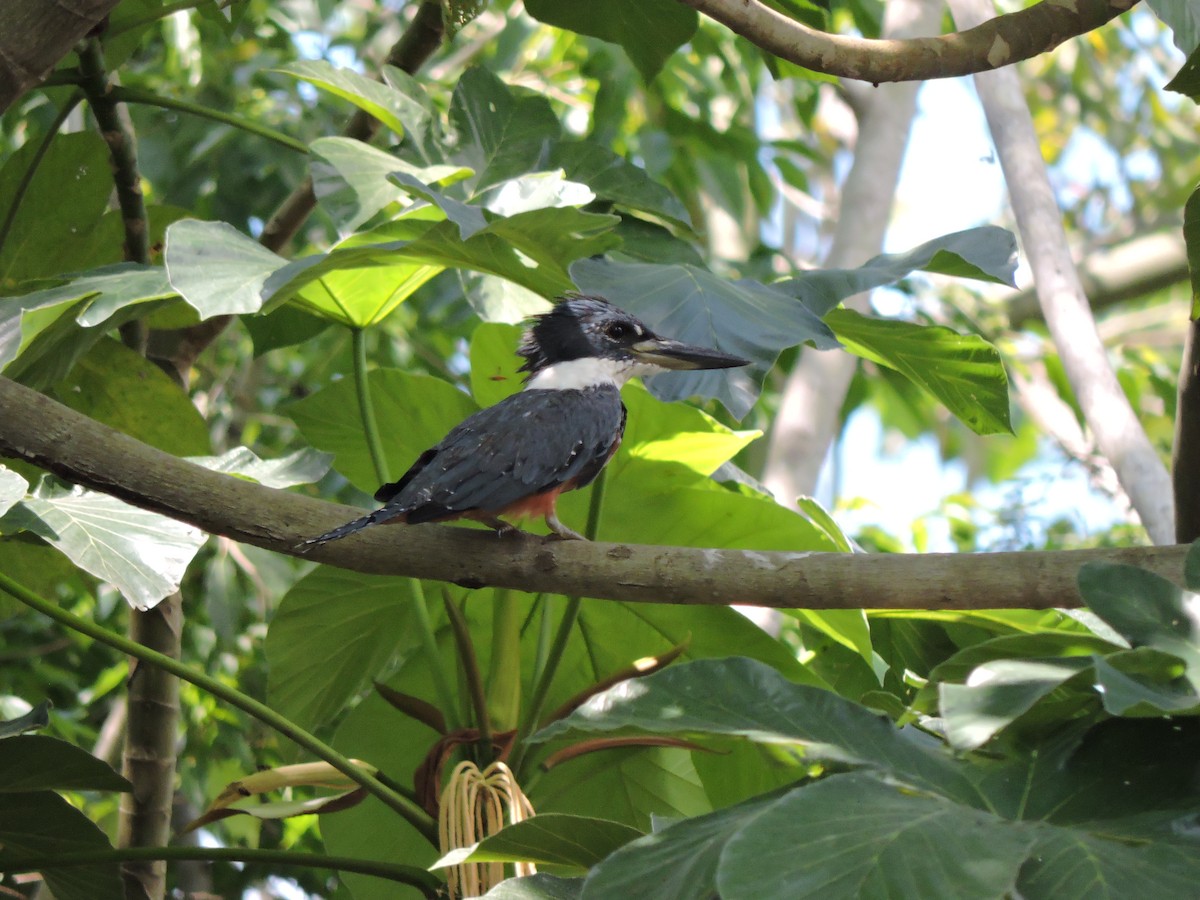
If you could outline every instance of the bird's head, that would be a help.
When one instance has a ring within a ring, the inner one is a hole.
[[[660,371],[730,368],[746,365],[750,361],[711,349],[660,337],[634,316],[595,296],[571,295],[558,302],[553,310],[537,317],[525,335],[518,352],[526,360],[520,370],[528,372],[527,388],[579,388],[605,383],[623,384],[629,377],[650,375]]]

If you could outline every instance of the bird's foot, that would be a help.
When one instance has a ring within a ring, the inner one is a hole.
[[[482,521],[489,527],[493,528],[498,538],[528,538],[533,536],[529,533],[524,531],[516,526],[509,523],[498,518],[491,518]]]
[[[574,540],[585,541],[588,539],[577,532],[562,524],[554,514],[546,515],[546,523],[553,533],[547,536],[549,540]]]

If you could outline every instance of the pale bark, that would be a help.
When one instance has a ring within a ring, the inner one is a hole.
[[[1120,386],[1098,333],[1088,302],[1073,263],[1060,212],[1046,170],[1032,118],[1015,69],[977,75],[975,80],[1007,183],[1023,247],[1030,264],[1043,314],[1071,385],[1101,453],[1107,458],[1152,540],[1159,544],[1171,543],[1175,534],[1171,479]],[[952,11],[960,25],[976,25],[992,14],[989,0],[949,0]]]
[[[874,83],[921,80],[966,75],[995,69],[1047,52],[1064,41],[1097,28],[1131,8],[1137,0],[1049,0],[958,33],[905,40],[873,40],[826,33],[808,27],[756,0],[679,0],[743,36],[771,54],[817,72]]]
[[[744,551],[498,537],[489,532],[452,526],[377,527],[349,539],[302,552],[301,542],[355,516],[361,511],[219,474],[171,456],[98,423],[8,379],[0,378],[0,455],[24,460],[78,483],[241,542],[357,571],[443,580],[474,588],[489,586],[636,602],[713,605],[736,603],[783,608],[873,608],[942,609],[1074,607],[1082,603],[1075,584],[1078,567],[1091,559],[1136,564],[1177,581],[1188,547],[1152,547],[1035,553],[943,554],[860,554]]]
[[[884,85],[857,95],[854,104],[859,124],[854,160],[843,186],[836,229],[825,266],[831,268],[856,267],[881,252],[915,111],[918,83]],[[805,350],[788,378],[771,432],[763,481],[781,503],[794,507],[797,497],[814,493],[825,456],[839,429],[838,415],[857,366],[857,359],[845,353]],[[939,26],[942,0],[892,0],[886,8],[885,33],[901,36],[933,32]],[[862,293],[846,301],[848,307],[866,312],[870,296]]]

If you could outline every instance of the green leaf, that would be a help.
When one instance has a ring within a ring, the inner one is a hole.
[[[202,455],[210,451],[208,426],[188,397],[161,368],[114,339],[104,339],[95,344],[75,365],[67,378],[56,386],[55,395],[67,406],[91,418],[159,449],[177,456]]]
[[[23,735],[0,742],[0,793],[48,790],[76,790],[131,791],[133,786],[106,763],[84,750],[65,741],[41,735]]]
[[[345,232],[353,231],[382,211],[405,201],[405,193],[388,178],[394,173],[405,173],[428,185],[452,183],[473,174],[470,169],[455,165],[439,165],[420,167],[360,141],[341,137],[330,137],[317,139],[311,144],[313,188],[318,200]]]
[[[484,896],[487,900],[578,900],[583,884],[583,879],[563,878],[543,873],[538,873],[531,876],[516,878],[509,878],[487,892]]]
[[[1155,717],[1173,713],[1200,712],[1200,696],[1180,675],[1183,669],[1183,663],[1175,657],[1147,647],[1142,647],[1135,650],[1094,659],[1095,687],[1100,692],[1105,709],[1113,715]]]
[[[268,278],[288,262],[226,223],[185,219],[174,223],[167,230],[164,260],[171,285],[204,319],[219,315],[259,312],[263,302],[263,290]]]
[[[28,483],[21,476],[0,464],[0,516],[2,516],[26,495],[29,487]]]
[[[108,204],[113,186],[107,146],[95,131],[86,130],[56,136],[42,159],[17,208],[0,252],[0,294],[7,294],[19,283],[35,278],[54,277],[78,267],[77,260],[86,254],[93,238],[94,228]],[[38,152],[40,140],[29,140],[8,158],[0,170],[0,222],[10,215],[11,205],[18,199],[18,190]],[[65,190],[69,190],[70,202],[63,202]]]
[[[838,309],[827,313],[826,320],[848,351],[899,371],[941,402],[976,434],[1012,433],[1009,409],[1008,379],[996,348],[979,336],[959,334],[947,328],[869,317],[848,309]]]
[[[559,138],[561,129],[557,118],[545,97],[515,94],[499,78],[485,69],[477,67],[466,70],[459,80],[451,100],[450,119],[458,133],[460,145],[457,159],[477,172],[472,188],[478,192],[489,186],[527,172],[530,158],[536,154],[542,141]]]
[[[701,660],[670,668],[634,682],[625,682],[596,696],[565,719],[545,727],[529,739],[534,742],[610,731],[739,736],[757,743],[804,745],[807,757],[875,768],[914,784],[948,793],[974,794],[939,745],[924,741],[910,732],[899,732],[890,722],[825,690],[789,682],[777,671],[761,663],[742,658]]]
[[[635,897],[641,895],[647,884],[654,884],[656,900],[716,897],[718,867],[722,862],[724,848],[738,833],[778,802],[779,794],[756,798],[734,806],[674,824],[627,844],[593,869],[585,881],[582,898]]]
[[[1200,186],[1192,192],[1186,202],[1184,211],[1183,234],[1186,248],[1192,293],[1192,301],[1189,318],[1194,321],[1200,318]]]
[[[478,409],[470,398],[446,382],[429,376],[415,375],[392,369],[382,369],[369,372],[370,392],[390,471],[397,474],[405,472],[421,453],[438,443],[452,427]],[[335,456],[334,467],[367,494],[374,494],[377,478],[365,440],[353,379],[345,378],[285,408],[309,444]]]
[[[273,350],[298,345],[315,338],[333,324],[326,318],[319,317],[292,304],[286,304],[264,314],[242,316],[241,321],[249,333],[254,345],[254,356],[257,358]]]
[[[514,862],[527,861],[543,865],[588,869],[622,846],[642,836],[641,832],[622,823],[601,819],[557,813],[544,813],[507,826],[482,840],[473,847],[450,852],[435,864],[434,869],[469,862]]]
[[[1200,10],[1187,0],[1151,0],[1148,4],[1158,18],[1172,30],[1176,47],[1186,55],[1192,54],[1200,44]]]
[[[569,271],[582,292],[600,294],[644,321],[651,329],[664,336],[742,356],[753,361],[751,369],[760,379],[783,349],[807,342],[822,350],[838,346],[830,329],[801,303],[773,288],[750,280],[726,281],[696,266],[624,263],[588,258],[574,263]],[[717,398],[737,418],[743,417],[754,404],[759,390],[744,369],[722,371],[678,372],[649,379],[648,386],[659,399],[676,400],[694,396]]]
[[[799,511],[827,536],[832,541],[839,552],[855,552],[850,539],[841,528],[833,517],[816,499],[811,497],[802,496],[795,499]]]
[[[936,238],[905,253],[879,255],[856,269],[831,269],[806,272],[775,287],[799,298],[816,314],[823,316],[848,297],[900,280],[915,270],[924,270],[1013,286],[1017,259],[1016,240],[1010,231],[994,226],[983,226]]]
[[[1200,687],[1200,611],[1195,594],[1187,593],[1161,576],[1129,565],[1089,562],[1082,567],[1078,576],[1079,589],[1089,608],[1115,629],[1135,647],[1146,646],[1174,655],[1186,663],[1193,687]]]
[[[247,447],[236,447],[219,456],[193,457],[189,460],[213,471],[240,476],[267,486],[280,489],[302,484],[311,484],[321,479],[329,470],[333,456],[308,448],[296,451],[284,457],[272,460],[262,460]]]
[[[47,701],[43,701],[23,715],[7,720],[0,721],[0,739],[7,738],[22,734],[25,732],[46,727],[49,723],[49,711],[51,704]]]
[[[1158,900],[1193,900],[1200,877],[1200,856],[1194,847],[1154,844],[1136,846],[1064,829],[1051,829],[1038,832],[1039,840],[1030,848],[1029,859],[1021,871],[1014,895],[1030,900],[1089,900],[1143,897]]]
[[[590,3],[564,3],[551,0],[527,0],[526,9],[532,17],[548,24],[621,45],[647,82],[652,81],[672,54],[692,37],[698,26],[698,17],[695,11],[670,0],[611,0],[601,6]]]
[[[971,673],[967,684],[939,684],[939,709],[945,725],[945,733],[952,746],[965,750],[976,749],[1070,679],[1091,668],[1091,661],[1083,657],[1053,661],[1009,659],[990,662],[980,666]]]
[[[428,114],[421,104],[393,87],[348,69],[338,68],[323,60],[305,60],[291,63],[275,70],[302,80],[348,101],[377,119],[399,136],[405,134],[405,120],[411,118],[423,120]]]
[[[418,178],[406,172],[393,172],[388,177],[388,181],[397,186],[405,193],[432,204],[441,210],[447,219],[457,225],[460,239],[465,242],[487,226],[488,222],[481,207],[459,201],[433,189]]]
[[[56,311],[60,315],[70,311],[80,326],[90,327],[102,324],[124,307],[175,295],[162,268],[122,263],[62,277],[70,280],[63,284],[34,291],[0,301],[0,367],[8,364],[29,344],[36,335],[56,321],[58,314],[27,315],[36,310]]]
[[[619,156],[608,148],[590,141],[558,141],[548,145],[548,151],[536,168],[561,169],[568,180],[586,185],[598,197],[626,208],[653,214],[686,229],[690,234],[692,227],[690,218],[685,207],[671,191],[650,177],[644,169]]]
[[[305,576],[283,598],[268,630],[264,647],[269,671],[268,698],[273,708],[307,729],[315,729],[333,718],[376,677],[402,642],[407,642],[411,604],[416,602],[411,579],[370,576],[322,566]]]
[[[1165,85],[1163,89],[1180,93],[1194,100],[1200,97],[1200,48],[1195,48],[1190,54],[1175,76]]]
[[[786,795],[732,836],[723,852],[716,881],[722,897],[789,900],[865,900],[896,897],[947,897],[986,900],[1010,895],[1034,835],[984,812],[971,809],[935,796],[915,794],[865,772],[834,776]]]
[[[68,857],[71,853],[111,849],[111,845],[99,828],[58,794],[48,791],[5,794],[0,805],[0,871],[4,870],[6,860],[24,857]],[[121,900],[125,898],[116,863],[108,865],[92,865],[44,869],[42,873],[56,900]]]
[[[178,589],[186,567],[207,538],[199,529],[167,517],[134,507],[106,494],[58,486],[44,479],[33,494],[8,514],[10,519],[41,537],[87,572],[117,588],[136,609],[149,609]]]

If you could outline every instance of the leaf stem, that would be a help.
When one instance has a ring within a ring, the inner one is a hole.
[[[99,864],[149,860],[188,861],[222,861],[326,868],[383,878],[411,885],[419,890],[428,898],[436,898],[443,882],[419,867],[348,857],[265,849],[237,848],[206,848],[186,846],[148,847],[61,852],[45,856],[6,857],[0,861],[0,872],[25,872]]]
[[[453,732],[460,727],[459,712],[454,692],[451,687],[436,640],[429,613],[425,594],[420,580],[412,579],[413,600],[412,607],[422,646],[442,709],[448,731]]]
[[[306,144],[282,132],[241,117],[189,101],[166,97],[149,91],[127,86],[113,86],[108,94],[114,102],[135,103],[176,110],[223,123],[266,139],[299,153],[308,154],[308,148]]]
[[[537,728],[552,682],[578,619],[582,601],[582,597],[574,596],[567,599],[566,607],[545,661],[545,665],[534,687],[514,752],[513,767],[516,771],[524,759],[525,749],[524,738]],[[599,528],[606,483],[606,471],[602,470],[593,484],[589,505],[589,511],[585,534],[588,540],[595,540]]]
[[[327,762],[399,814],[436,846],[437,840],[435,823],[419,805],[393,790],[340,753],[271,708],[203,673],[194,670],[178,661],[111,632],[44,599],[0,572],[0,589],[26,605],[67,627],[142,661],[159,667],[197,686],[264,723]]]
[[[379,484],[388,484],[391,480],[371,399],[367,365],[366,342],[366,331],[361,328],[352,328],[353,368],[361,419],[368,448]]]

